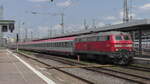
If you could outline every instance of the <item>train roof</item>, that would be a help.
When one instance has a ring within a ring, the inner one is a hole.
[[[28,44],[39,43],[43,42],[41,43],[46,42],[44,43],[49,42],[54,42],[67,41],[71,41],[75,39],[75,37],[66,37],[62,38],[57,38],[53,39],[41,40],[35,41],[25,42],[17,43],[20,44]]]

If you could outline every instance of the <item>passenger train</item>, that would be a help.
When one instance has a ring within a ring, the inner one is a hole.
[[[55,38],[51,39],[34,41],[26,42],[22,42],[18,43],[18,47],[19,49],[32,50],[36,51],[52,53],[59,54],[64,54],[70,56],[80,56],[83,58],[93,58],[101,62],[107,62],[122,65],[126,65],[132,62],[132,57],[134,56],[133,49],[133,42],[131,39],[130,34],[122,32],[114,31],[110,31],[112,32],[102,32],[85,35],[68,37],[59,38]],[[17,47],[15,43],[14,45],[10,46],[13,48],[15,48]]]

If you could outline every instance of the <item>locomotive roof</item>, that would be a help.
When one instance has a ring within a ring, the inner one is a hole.
[[[114,34],[112,35],[124,34],[128,34],[128,33],[117,31],[112,31],[108,32],[100,32],[99,35],[111,35]]]
[[[117,31],[110,31],[108,32],[103,32],[95,33],[87,35],[79,36],[77,38],[89,37],[94,36],[100,36],[113,35],[119,35],[120,34],[127,35],[128,33]]]
[[[49,42],[53,42],[66,41],[71,41],[75,39],[75,37],[66,37],[64,38],[58,38],[54,39],[42,40],[35,41],[25,42],[17,43],[20,44],[31,44],[38,43],[42,43],[45,42],[43,43]]]

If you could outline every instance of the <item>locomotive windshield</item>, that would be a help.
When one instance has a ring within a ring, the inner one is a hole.
[[[118,35],[119,36],[115,36],[115,39],[118,40],[122,40],[122,37]]]
[[[117,35],[116,37],[115,35],[115,40],[119,40],[117,41],[122,40],[131,40],[129,36],[127,35]]]
[[[130,37],[126,35],[124,36],[124,40],[130,40]]]

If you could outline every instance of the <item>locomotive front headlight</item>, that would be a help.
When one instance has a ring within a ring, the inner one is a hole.
[[[119,51],[119,49],[116,49],[116,51]]]

